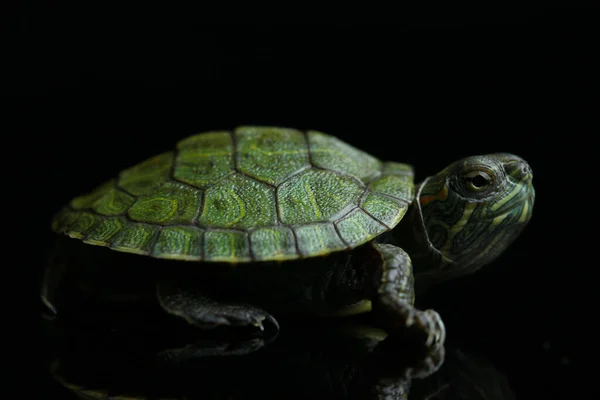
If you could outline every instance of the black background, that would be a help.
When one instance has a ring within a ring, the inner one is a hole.
[[[10,205],[8,233],[17,239],[6,266],[25,278],[12,298],[18,315],[38,318],[37,291],[51,216],[65,202],[134,163],[172,147],[176,141],[191,134],[212,129],[229,129],[241,124],[277,125],[325,131],[381,158],[413,163],[419,180],[458,158],[473,154],[500,151],[514,152],[532,165],[537,196],[533,220],[519,239],[495,264],[475,275],[444,286],[430,299],[446,319],[450,335],[485,354],[508,377],[518,398],[573,398],[578,394],[598,394],[591,369],[597,339],[594,277],[598,256],[587,242],[594,237],[595,200],[590,196],[597,182],[597,166],[592,170],[598,130],[598,47],[591,17],[562,10],[543,11],[456,23],[425,21],[409,25],[205,25],[153,24],[151,34],[144,30],[123,37],[109,29],[77,41],[78,29],[58,34],[58,27],[38,24],[43,17],[19,20],[12,41],[16,49],[8,76],[9,106],[4,138],[5,172],[9,183],[2,188]],[[65,393],[48,383],[36,357],[35,344],[17,344],[19,359],[12,365],[26,383],[42,375],[39,387],[45,398]],[[16,324],[9,331],[21,334],[25,329]]]

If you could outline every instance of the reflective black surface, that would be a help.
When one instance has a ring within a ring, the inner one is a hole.
[[[411,346],[395,346],[397,354],[387,370],[381,368],[386,360],[380,354],[372,355],[372,350],[377,344],[378,339],[369,337],[367,333],[354,333],[337,332],[333,329],[309,329],[298,327],[260,349],[242,356],[237,354],[236,348],[248,348],[247,341],[261,342],[259,338],[249,339],[224,339],[222,335],[197,340],[186,347],[175,346],[157,350],[156,336],[146,336],[143,340],[132,342],[121,337],[86,337],[80,333],[59,350],[50,368],[53,378],[76,394],[89,389],[116,395],[127,393],[141,397],[152,395],[167,398],[255,398],[259,396],[265,398],[369,398],[371,392],[406,392],[410,385],[410,379],[406,377],[408,365],[418,364],[416,355],[410,355]],[[228,351],[228,356],[213,356],[224,351]],[[96,342],[98,346],[90,346],[90,341]],[[187,356],[181,357],[183,351]]]
[[[511,316],[500,315],[495,318],[473,315],[474,308],[466,305],[460,309],[443,308],[449,331],[449,339],[442,354],[429,354],[414,337],[385,337],[384,333],[372,327],[368,316],[332,321],[283,321],[280,333],[251,334],[219,330],[208,333],[168,322],[152,314],[135,314],[111,324],[105,314],[96,319],[63,315],[63,319],[42,319],[39,326],[41,335],[40,369],[47,394],[60,398],[106,398],[122,396],[137,398],[291,398],[295,399],[314,398],[368,399],[387,394],[393,399],[510,399],[551,390],[575,392],[578,388],[565,386],[571,376],[567,359],[557,360],[550,343],[542,342],[537,349],[532,346],[531,337],[525,332],[509,333],[514,327],[496,326]],[[439,370],[429,370],[430,357],[443,357],[443,364]]]
[[[441,391],[437,399],[519,398],[597,398],[595,327],[597,299],[596,237],[594,227],[597,155],[591,138],[598,132],[596,83],[599,66],[591,33],[575,30],[586,22],[553,29],[541,14],[510,24],[471,25],[458,29],[437,30],[366,26],[295,26],[205,27],[184,36],[194,40],[189,44],[150,39],[146,45],[121,38],[98,48],[92,42],[62,49],[63,40],[53,37],[53,27],[39,31],[32,25],[17,35],[20,46],[39,56],[24,63],[12,80],[20,96],[12,99],[20,113],[10,113],[3,145],[6,160],[3,191],[5,202],[4,288],[8,295],[2,327],[12,338],[6,340],[8,376],[19,392],[16,398],[8,388],[8,398],[75,399],[75,394],[53,377],[53,373],[76,385],[104,386],[113,384],[127,392],[154,390],[146,384],[156,382],[165,393],[175,386],[174,398],[188,394],[200,398],[207,384],[223,398],[287,393],[298,398],[332,394],[358,396],[373,373],[360,362],[356,342],[342,340],[324,327],[284,325],[281,335],[267,347],[251,355],[196,363],[180,375],[149,370],[148,362],[169,340],[159,341],[166,326],[147,331],[140,329],[126,339],[97,341],[78,331],[61,340],[40,319],[39,283],[50,241],[49,220],[62,204],[145,157],[170,149],[178,139],[203,130],[230,128],[239,124],[279,125],[327,131],[383,159],[405,161],[415,165],[419,180],[461,156],[505,150],[525,158],[532,167],[537,195],[533,219],[519,239],[497,261],[477,274],[439,286],[418,301],[441,312],[448,330],[447,359],[440,372],[412,384],[411,394],[416,400],[452,381],[456,389]],[[175,346],[196,341],[193,334]],[[32,32],[34,47],[23,37]],[[61,369],[49,369],[57,358]],[[353,383],[342,385],[340,375]]]
[[[73,399],[75,395],[91,398],[130,396],[134,398],[285,398],[297,399],[312,398],[366,399],[370,398],[411,399],[515,399],[506,375],[481,354],[471,354],[452,344],[436,354],[429,353],[412,337],[389,337],[368,325],[368,318],[355,319],[349,321],[309,326],[289,323],[284,331],[264,345],[242,355],[235,349],[248,348],[248,342],[263,343],[261,338],[234,336],[215,332],[201,335],[180,331],[143,331],[139,325],[109,329],[98,327],[94,329],[76,324],[65,325],[58,320],[44,322],[46,358],[53,393]],[[440,357],[444,360],[441,369],[431,370],[424,361],[429,357]]]

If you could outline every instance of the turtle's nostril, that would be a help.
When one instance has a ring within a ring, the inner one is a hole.
[[[508,174],[518,179],[525,179],[529,180],[532,179],[532,170],[528,163],[522,159],[516,157],[509,160],[504,164],[505,170]]]

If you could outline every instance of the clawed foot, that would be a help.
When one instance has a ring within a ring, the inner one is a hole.
[[[427,310],[423,311],[416,309],[411,305],[400,301],[392,300],[388,299],[383,300],[382,305],[385,312],[384,316],[386,325],[394,331],[402,331],[408,329],[415,330],[426,335],[425,344],[428,347],[442,347],[446,338],[446,333],[444,324],[439,314],[433,310]]]
[[[426,342],[426,346],[430,347],[433,346],[438,347],[444,344],[446,336],[445,326],[439,314],[433,310],[428,310],[422,311],[414,309],[411,309],[405,323],[406,327],[414,327],[422,331],[427,335]]]
[[[398,331],[397,334],[391,334],[378,344],[374,351],[372,360],[376,378],[372,387],[373,398],[380,399],[393,399],[406,398],[409,389],[413,380],[426,378],[437,372],[445,361],[445,346],[426,346],[420,338]]]
[[[263,309],[249,304],[237,303],[221,303],[205,296],[198,292],[172,284],[164,283],[157,287],[157,297],[162,308],[169,313],[183,318],[192,325],[205,329],[215,328],[219,326],[231,326],[236,327],[251,326],[258,327],[261,331],[265,329],[264,322],[269,321],[278,332],[280,326],[274,317]]]
[[[269,321],[279,331],[279,325],[276,319],[272,315],[257,307],[245,304],[232,304],[228,305],[219,305],[219,307],[202,309],[190,313],[184,317],[190,324],[198,326],[205,329],[220,326],[254,326],[260,329],[261,331],[265,329],[264,322]]]

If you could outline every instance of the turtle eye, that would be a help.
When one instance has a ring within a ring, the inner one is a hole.
[[[466,188],[470,191],[477,192],[485,191],[492,185],[493,181],[492,177],[486,172],[478,170],[467,172],[464,176],[465,184]]]

